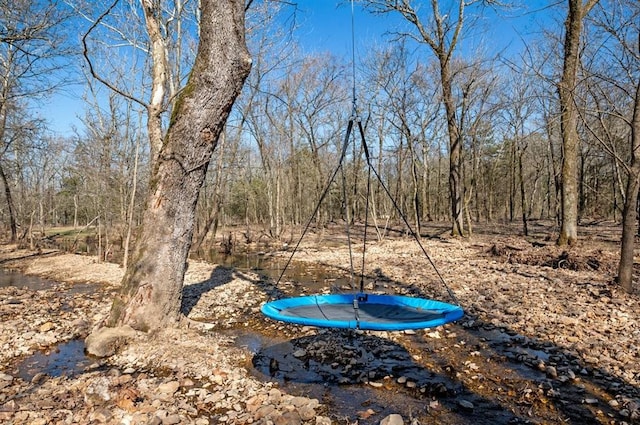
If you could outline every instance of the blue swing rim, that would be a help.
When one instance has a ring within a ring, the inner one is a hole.
[[[460,319],[464,314],[463,309],[459,306],[435,300],[401,295],[352,293],[348,294],[313,295],[284,298],[268,302],[261,307],[261,311],[265,316],[278,321],[300,325],[327,328],[354,329],[382,331],[396,331],[437,327]],[[286,315],[282,313],[288,309],[296,307],[345,304],[353,307],[354,303],[381,304],[387,306],[395,306],[420,310],[437,311],[439,317],[421,321],[404,322],[400,321],[390,322],[376,322],[356,319],[350,320],[333,320],[326,318],[318,318]]]

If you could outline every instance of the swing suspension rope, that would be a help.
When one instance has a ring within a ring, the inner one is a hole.
[[[359,279],[359,291],[364,292],[367,240],[369,223],[371,188],[371,174],[373,173],[409,232],[432,267],[438,278],[455,304],[460,305],[459,301],[439,270],[432,258],[422,243],[419,235],[413,229],[406,215],[401,209],[385,183],[374,166],[370,155],[357,105],[355,35],[355,18],[354,1],[351,0],[351,42],[352,64],[352,115],[349,121],[337,167],[332,174],[311,215],[305,225],[302,233],[296,244],[275,285],[279,284],[299,247],[304,237],[308,231],[330,189],[331,185],[340,170],[342,182],[343,207],[345,212],[345,223],[349,255],[350,275],[350,287],[355,290],[354,278],[355,274],[354,258],[352,246],[350,207],[346,186],[346,177],[342,165],[346,155],[354,123],[356,123],[361,137],[361,143],[367,164],[367,183],[365,201],[365,218],[363,234],[363,246]],[[356,136],[354,131],[353,138],[355,143]]]
[[[361,269],[359,275],[359,290],[357,294],[316,295],[281,299],[267,303],[261,309],[265,315],[274,319],[304,325],[339,328],[382,330],[392,330],[415,329],[437,326],[459,319],[464,313],[456,296],[445,280],[422,243],[419,234],[414,231],[408,220],[374,166],[366,141],[363,125],[358,113],[356,91],[354,0],[351,0],[352,40],[352,114],[348,122],[337,166],[329,177],[324,189],[319,198],[276,282],[276,288],[285,274],[326,197],[339,172],[341,172],[343,205],[349,256],[350,284],[352,290],[356,290],[354,259],[351,228],[350,203],[346,187],[347,180],[343,166],[352,135],[355,146],[356,138],[353,125],[356,125],[360,136],[361,146],[365,156],[368,170],[365,203],[365,215]],[[372,173],[392,203],[395,210],[427,259],[455,305],[432,300],[394,295],[376,295],[364,293],[364,284],[366,273],[366,253],[371,202],[371,187]]]

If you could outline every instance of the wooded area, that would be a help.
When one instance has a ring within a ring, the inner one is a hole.
[[[511,2],[505,7],[490,1],[369,1],[360,2],[367,13],[400,15],[409,25],[401,31],[389,27],[390,36],[358,58],[356,77],[358,103],[374,161],[394,197],[391,201],[374,181],[370,203],[373,222],[380,228],[400,222],[391,202],[398,203],[419,233],[424,221],[451,222],[453,234],[471,236],[476,223],[520,222],[525,236],[531,220],[552,220],[558,224],[558,244],[574,244],[579,237],[576,224],[610,219],[624,225],[620,280],[625,289],[632,289],[633,245],[637,229],[640,128],[640,6],[636,0],[567,0],[540,10],[528,10],[526,2]],[[200,12],[196,1],[114,1],[110,6],[86,2],[0,1],[0,172],[5,196],[0,209],[0,218],[6,238],[33,246],[46,244],[53,234],[66,232],[75,250],[78,231],[91,232],[101,259],[127,258],[130,242],[138,240],[150,178],[182,100],[191,90],[187,84],[199,41]],[[217,246],[222,227],[233,225],[247,226],[247,238],[265,237],[287,242],[310,215],[341,152],[345,127],[352,112],[351,59],[328,53],[305,53],[296,41],[299,11],[294,5],[271,1],[249,1],[247,5],[246,34],[253,65],[215,149],[197,204],[192,251]],[[84,84],[83,126],[71,135],[53,135],[38,107],[48,95],[65,90],[71,81]],[[540,16],[540,32],[523,36],[524,47],[489,55],[481,19],[489,13],[498,21],[509,14]],[[357,141],[350,146],[345,164],[350,221],[363,222],[368,179],[361,145]],[[335,187],[321,206],[314,225],[321,226],[344,218],[342,188]],[[151,55],[162,50],[162,59]]]

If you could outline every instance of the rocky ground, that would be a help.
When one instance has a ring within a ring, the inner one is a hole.
[[[481,234],[467,240],[438,236],[423,240],[426,249],[467,313],[459,322],[432,329],[401,332],[366,332],[326,330],[276,323],[261,316],[259,306],[270,298],[311,290],[290,278],[277,283],[255,273],[196,261],[190,262],[182,307],[194,326],[138,337],[105,360],[83,356],[82,341],[107,314],[111,297],[124,273],[117,265],[97,262],[92,258],[52,251],[30,252],[6,245],[0,253],[2,267],[46,278],[47,282],[0,283],[0,422],[12,424],[41,423],[171,424],[256,423],[293,424],[410,424],[640,424],[640,296],[623,293],[612,283],[617,261],[616,246],[592,229],[594,235],[568,251],[560,250],[542,236],[532,238]],[[389,292],[451,300],[434,270],[413,240],[397,237],[368,245],[366,255],[366,287],[371,291]],[[335,270],[337,275],[350,268],[345,244],[324,234],[311,234],[293,258],[313,269]],[[290,253],[281,251],[262,255],[285,259]]]

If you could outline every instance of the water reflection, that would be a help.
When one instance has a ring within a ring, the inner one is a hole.
[[[54,282],[34,276],[30,276],[24,275],[18,272],[8,271],[10,270],[0,269],[0,287],[7,287],[11,286],[33,290],[42,290],[51,288]]]
[[[315,293],[330,290],[334,292],[343,291],[350,291],[352,287],[350,278],[342,271],[326,266],[301,262],[293,260],[288,266],[280,282],[298,282],[298,290],[302,293]],[[261,252],[251,252],[224,254],[214,250],[206,252],[198,252],[194,257],[211,263],[239,270],[257,273],[262,277],[276,283],[280,277],[284,268],[287,264],[289,253],[285,256],[275,256]]]
[[[37,352],[23,360],[17,367],[17,375],[26,382],[30,382],[37,374],[44,374],[53,377],[64,376],[71,377],[83,372],[93,361],[85,355],[85,345],[83,340],[78,339],[62,343],[45,351]]]

